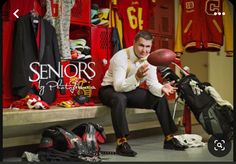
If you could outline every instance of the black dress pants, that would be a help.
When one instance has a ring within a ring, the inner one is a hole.
[[[100,88],[99,93],[99,97],[101,101],[104,105],[109,106],[111,109],[111,114],[112,122],[116,137],[121,137],[128,136],[129,134],[128,123],[126,117],[126,107],[133,108],[140,108],[153,109],[155,112],[160,123],[164,135],[174,134],[177,130],[177,128],[171,116],[167,100],[165,96],[161,97],[154,96],[150,91],[144,89],[138,88],[132,91],[128,92],[116,92],[113,87],[114,86],[108,85],[110,86],[104,86]]]

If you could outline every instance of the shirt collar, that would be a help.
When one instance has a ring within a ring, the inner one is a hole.
[[[130,54],[130,60],[135,63],[138,62],[142,62],[147,60],[147,57],[143,58],[139,58],[135,55],[134,48],[133,46],[132,46],[128,48],[128,50]]]

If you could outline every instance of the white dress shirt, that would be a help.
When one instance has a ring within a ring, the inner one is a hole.
[[[103,86],[112,85],[117,92],[128,92],[133,90],[137,88],[142,82],[146,81],[148,88],[151,93],[156,96],[161,97],[164,95],[161,90],[162,90],[163,85],[158,81],[156,67],[149,64],[149,68],[148,73],[144,78],[139,81],[136,80],[135,75],[139,67],[145,63],[147,63],[146,58],[144,61],[140,61],[138,57],[135,55],[133,46],[130,47],[119,51],[112,57],[110,61],[110,65],[107,71],[106,72],[101,85]]]

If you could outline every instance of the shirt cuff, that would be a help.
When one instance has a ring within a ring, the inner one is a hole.
[[[133,84],[134,84],[135,88],[139,86],[140,85],[140,81],[137,80],[135,76],[135,73],[134,75],[130,76],[130,83]]]

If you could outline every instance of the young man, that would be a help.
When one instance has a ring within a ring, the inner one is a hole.
[[[135,156],[137,153],[133,151],[127,141],[127,137],[129,133],[128,125],[126,117],[126,107],[153,109],[156,113],[158,119],[160,123],[165,136],[164,149],[183,150],[187,147],[180,144],[177,139],[173,138],[173,134],[178,130],[171,116],[169,109],[167,100],[164,95],[168,95],[175,92],[176,88],[171,86],[174,82],[163,84],[159,83],[156,73],[156,67],[152,66],[146,61],[151,49],[153,37],[148,31],[141,31],[136,34],[133,46],[127,48],[119,51],[111,58],[110,65],[103,79],[102,86],[99,91],[99,97],[103,104],[109,106],[111,109],[111,115],[113,127],[117,138],[117,142],[116,153],[125,156]],[[143,82],[146,82],[148,89],[144,89],[138,86]]]

